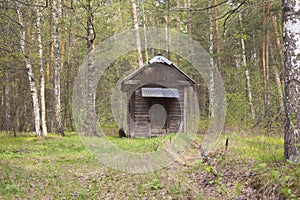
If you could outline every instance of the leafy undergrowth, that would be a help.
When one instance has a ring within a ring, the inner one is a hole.
[[[284,161],[283,140],[283,135],[272,135],[268,136],[251,133],[232,132],[222,136],[218,143],[220,148],[210,155],[205,159],[195,160],[194,165],[197,169],[196,176],[199,186],[205,188],[202,190],[203,194],[208,194],[205,199],[300,199],[300,164],[293,163]],[[227,151],[225,153],[225,145],[227,137],[229,142]]]
[[[197,137],[185,154],[169,166],[153,172],[138,174],[129,174],[107,168],[96,159],[85,147],[76,133],[68,133],[66,137],[51,135],[44,139],[38,139],[28,134],[13,137],[5,134],[0,134],[0,199],[297,199],[299,195],[300,165],[283,161],[283,137],[279,135],[262,136],[251,133],[244,133],[231,131],[220,138],[217,149],[205,159],[199,158],[199,147],[202,137]],[[133,139],[109,137],[109,140],[127,151],[140,152],[155,151],[169,141],[173,134],[164,138],[140,139]],[[224,146],[226,138],[229,138],[229,145],[225,154]]]

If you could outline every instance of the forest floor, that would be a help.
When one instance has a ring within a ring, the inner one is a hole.
[[[76,133],[67,133],[66,138],[51,134],[44,139],[35,138],[30,134],[24,134],[14,137],[8,133],[0,133],[0,199],[297,199],[300,195],[300,165],[283,161],[283,135],[272,135],[258,134],[254,131],[228,130],[219,140],[216,151],[203,160],[199,155],[199,148],[202,136],[198,136],[183,155],[172,164],[154,172],[134,174],[126,173],[107,168],[97,160],[93,154],[87,150]],[[154,140],[157,145],[157,138],[145,140],[139,140],[123,138],[109,137],[113,142],[123,145],[128,141],[138,144],[136,148],[150,148]],[[229,139],[228,149],[225,154],[225,140]]]

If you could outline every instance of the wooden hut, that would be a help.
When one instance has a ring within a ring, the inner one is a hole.
[[[128,104],[127,113],[127,131],[129,136],[134,137],[146,137],[157,136],[172,133],[185,132],[187,124],[188,92],[192,91],[195,95],[195,91],[196,82],[166,58],[160,55],[158,55],[151,59],[148,63],[137,70],[124,79],[121,84],[121,91],[127,93],[127,100]]]

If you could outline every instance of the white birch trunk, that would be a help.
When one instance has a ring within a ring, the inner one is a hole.
[[[43,65],[43,50],[41,32],[41,26],[40,21],[41,21],[40,17],[40,13],[39,8],[36,8],[36,14],[37,20],[36,18],[37,33],[37,37],[39,52],[39,57],[40,75],[40,85],[41,83],[40,89],[41,107],[41,122],[42,132],[42,136],[46,136],[47,134],[46,116],[46,112],[45,93],[45,75]]]
[[[247,84],[247,91],[249,104],[251,112],[252,118],[253,119],[255,119],[255,112],[252,99],[251,84],[249,72],[247,65],[247,62],[245,50],[245,44],[243,36],[243,33],[241,36],[242,58],[242,62],[245,69],[245,72]],[[238,14],[240,25],[240,27],[243,28],[242,19],[242,17],[240,13]]]
[[[30,87],[32,99],[33,101],[33,107],[35,123],[35,132],[36,136],[40,136],[41,135],[40,128],[40,113],[38,96],[38,92],[36,84],[32,67],[30,60],[27,57],[25,49],[26,34],[24,24],[23,17],[20,4],[17,7],[17,11],[18,19],[20,27],[20,49],[21,53],[24,57],[24,59],[27,71]]]
[[[215,115],[213,107],[215,103],[215,83],[214,79],[215,75],[214,71],[214,63],[212,55],[213,55],[213,31],[212,14],[211,7],[208,11],[209,17],[209,31],[210,29],[209,38],[209,45],[210,63],[210,88],[209,86],[210,94],[210,106],[209,104],[210,110],[210,117],[213,118],[215,117]],[[209,8],[212,4],[212,0],[209,0],[209,4],[208,6]]]
[[[95,104],[96,99],[95,90],[95,82],[94,78],[95,73],[94,58],[94,43],[95,35],[93,25],[93,17],[91,1],[89,0],[86,6],[87,10],[87,46],[88,58],[87,62],[88,72],[88,94],[87,105],[88,109],[86,122],[87,126],[87,130],[86,130],[85,134],[89,136],[93,136],[97,135],[96,130],[96,125]]]
[[[218,21],[219,16],[218,18],[217,3],[217,2],[218,1],[214,0],[214,9],[215,25],[215,34],[216,44],[217,54],[217,58],[218,70],[221,71],[221,56],[220,45],[219,36]]]
[[[138,20],[137,16],[136,1],[134,0],[130,0],[132,12],[132,16],[133,24],[135,31],[136,43],[138,54],[138,61],[139,67],[143,66],[143,61],[142,52],[140,36],[139,29]]]
[[[166,35],[167,51],[167,57],[170,61],[171,59],[171,54],[170,50],[171,46],[171,28],[170,15],[171,14],[167,13],[166,20]],[[168,7],[169,5],[169,0],[168,2]]]
[[[145,58],[147,62],[149,60],[147,46],[147,33],[146,22],[147,24],[146,16],[144,10],[144,5],[142,4],[143,17],[143,21],[144,35],[144,41],[145,45],[144,43],[145,49]]]
[[[5,78],[4,92],[4,96],[2,96],[2,101],[3,113],[3,117],[4,127],[3,125],[4,130],[9,131],[11,131],[13,127],[12,128],[13,121],[12,123],[11,110],[11,97],[10,99],[11,92],[10,79],[9,80],[10,74],[10,73],[8,69],[6,69],[4,70]]]
[[[285,158],[291,160],[295,162],[300,162],[300,154],[299,150],[300,136],[300,2],[296,0],[283,0],[282,4],[283,8],[283,14],[282,12],[283,20],[283,27],[284,53],[285,81],[285,106],[286,120],[285,124],[284,151]]]
[[[60,75],[61,64],[60,66],[59,40],[58,35],[59,35],[58,28],[58,17],[59,9],[57,0],[53,0],[52,3],[52,16],[53,20],[52,31],[52,36],[54,52],[54,87],[55,107],[54,105],[55,113],[55,132],[63,136],[65,135],[64,132],[62,124],[61,105],[61,85],[60,80],[61,82]]]

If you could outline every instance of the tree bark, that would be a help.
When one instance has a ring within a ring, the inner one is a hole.
[[[282,46],[276,23],[276,16],[273,15],[275,14],[272,14],[271,19],[272,24],[274,33],[275,39],[276,42],[275,42],[277,53],[278,55],[280,68],[283,69],[283,55],[282,48],[283,50]]]
[[[27,55],[26,54],[25,46],[26,36],[25,25],[23,20],[23,16],[21,8],[21,4],[20,6],[18,2],[17,9],[18,20],[20,27],[20,50],[25,62],[30,88],[33,104],[34,124],[36,137],[41,135],[40,128],[40,112],[38,96],[38,92],[34,75],[32,66],[30,61]]]
[[[41,27],[40,20],[41,22],[40,15],[40,8],[36,8],[36,19],[37,33],[37,37],[39,52],[39,57],[40,75],[40,89],[41,107],[41,120],[42,136],[46,136],[47,134],[46,115],[46,111],[45,92],[45,76],[43,62],[43,50],[41,32]]]
[[[217,61],[219,71],[221,71],[221,56],[220,47],[219,36],[218,21],[218,17],[217,4],[216,0],[214,0],[214,9],[215,25],[215,37],[216,41],[217,55],[217,59],[218,63]]]
[[[167,21],[166,28],[166,32],[167,48],[167,57],[170,61],[171,59],[171,54],[170,50],[171,46],[171,26],[170,11],[170,2],[171,1],[167,0],[167,6],[168,10],[166,18],[166,23]]]
[[[4,69],[5,83],[4,83],[2,100],[3,116],[3,130],[7,131],[11,131],[12,130],[11,115],[11,99],[10,94],[11,96],[10,76],[10,70],[8,69]]]
[[[191,0],[187,0],[185,8],[187,9],[187,19],[188,17],[187,24],[188,24],[187,27],[187,31],[190,36],[192,35],[192,14],[190,10],[191,8]]]
[[[279,112],[283,111],[284,109],[284,104],[283,99],[284,99],[282,90],[282,86],[279,73],[278,68],[276,64],[276,60],[274,55],[273,46],[270,41],[269,45],[270,59],[270,65],[273,70],[274,75],[275,77],[275,81],[277,85],[277,90],[279,106]]]
[[[263,2],[262,13],[262,27],[263,31],[262,54],[262,64],[264,80],[264,109],[265,117],[268,121],[269,116],[270,106],[270,101],[269,82],[269,53],[268,49],[269,45],[268,46],[269,38],[269,33],[268,28],[266,25],[267,22],[269,9],[267,8],[266,10],[266,7],[264,3]]]
[[[284,81],[285,85],[285,112],[286,114],[284,144],[284,154],[285,158],[295,162],[300,162],[299,142],[300,144],[300,77],[300,6],[299,1],[295,0],[282,0],[283,14],[282,12],[283,20],[283,27],[284,55],[285,79]]]
[[[144,9],[144,5],[142,4],[143,17],[143,21],[144,35],[144,41],[145,45],[144,43],[145,49],[145,60],[147,61],[149,60],[148,53],[147,44],[148,46],[147,39],[147,24],[146,26],[147,22],[146,17]]]
[[[60,61],[61,69],[62,71],[64,67],[65,57],[65,31],[66,33],[65,28],[65,11],[64,7],[66,3],[65,0],[62,0],[61,5],[61,23],[60,21],[61,27],[61,45],[60,43],[61,49],[61,56]]]
[[[59,41],[59,37],[58,14],[58,2],[57,0],[53,0],[52,3],[52,16],[53,20],[52,31],[52,36],[54,52],[54,94],[55,100],[54,104],[55,114],[55,132],[61,135],[61,136],[65,136],[63,127],[62,122],[61,98],[61,67],[60,62]]]
[[[139,29],[138,19],[137,15],[136,2],[135,0],[130,0],[131,6],[132,16],[132,20],[135,32],[135,36],[137,49],[138,55],[138,61],[139,67],[142,67],[143,65],[143,61],[142,52],[140,36]]]
[[[213,21],[212,12],[211,8],[209,10],[208,8],[209,22],[209,31],[210,29],[209,38],[209,45],[210,63],[210,85],[209,89],[210,97],[209,96],[210,102],[210,106],[209,104],[210,112],[210,117],[213,118],[215,117],[213,106],[215,106],[215,85],[215,71],[213,57],[212,58],[213,54]],[[209,0],[209,4],[208,7],[211,7],[212,4],[212,0]]]
[[[86,122],[87,126],[87,129],[85,133],[88,136],[93,136],[97,135],[96,130],[96,125],[95,104],[96,97],[95,90],[95,83],[94,76],[95,72],[94,59],[94,46],[95,34],[93,24],[93,11],[91,3],[91,0],[88,0],[87,3],[86,7],[87,17],[87,45],[88,59],[87,63],[88,69],[88,94],[87,105],[88,109]]]
[[[245,35],[241,34],[241,39],[242,55],[243,65],[245,69],[245,72],[247,84],[247,91],[249,104],[251,112],[252,118],[253,119],[255,119],[255,112],[252,99],[251,84],[249,72],[247,64],[245,48],[244,36]],[[240,24],[240,28],[243,28],[242,19],[242,17],[240,13],[238,15]]]

